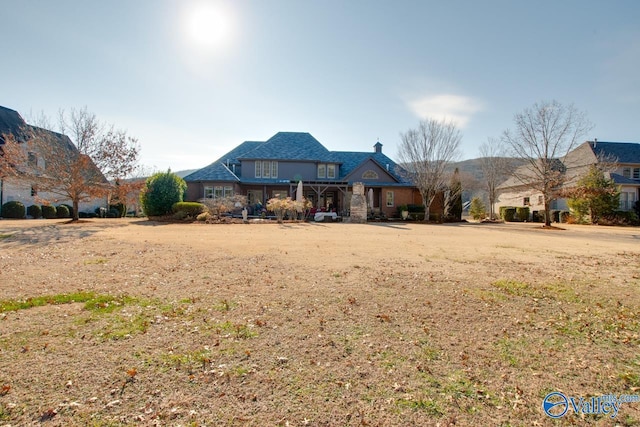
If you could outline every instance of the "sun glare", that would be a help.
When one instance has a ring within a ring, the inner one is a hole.
[[[184,27],[187,40],[191,46],[209,53],[213,53],[226,47],[230,43],[231,31],[232,27],[231,22],[231,15],[221,2],[201,0],[189,4],[185,12]]]

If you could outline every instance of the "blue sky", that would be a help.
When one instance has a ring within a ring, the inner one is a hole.
[[[114,124],[140,140],[142,164],[161,170],[182,170],[205,166],[245,140],[266,140],[278,131],[308,131],[330,150],[369,151],[379,138],[387,155],[395,159],[401,134],[426,117],[455,119],[463,133],[462,158],[477,158],[479,145],[512,126],[514,114],[540,101],[553,99],[585,111],[595,126],[589,136],[605,141],[640,141],[640,1],[588,1],[506,1],[253,0],[225,1],[175,0],[55,0],[3,0],[0,48],[2,54],[0,105],[19,111],[26,118],[42,113],[54,119],[59,109],[86,107],[101,119]]]

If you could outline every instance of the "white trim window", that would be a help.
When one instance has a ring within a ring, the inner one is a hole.
[[[619,204],[620,210],[627,211],[632,210],[634,206],[636,200],[635,199],[635,194],[636,193],[632,192],[622,191],[624,192],[620,192],[620,200]]]
[[[392,191],[387,191],[386,194],[386,206],[389,207],[394,207],[394,192]]]
[[[225,192],[223,193],[225,198],[230,197],[232,197],[234,193],[233,191],[233,187],[231,186],[225,186],[223,191]]]
[[[204,189],[204,198],[209,199],[215,198],[214,197],[214,187],[210,186],[205,186]]]
[[[335,179],[336,175],[336,169],[335,164],[328,164],[327,167],[327,178],[334,179]]]
[[[264,161],[256,160],[255,165],[255,178],[277,178],[278,174],[278,161]]]
[[[262,161],[262,178],[270,178],[271,176],[271,162],[267,161]]]
[[[317,177],[320,178],[325,178],[326,176],[326,164],[318,164],[317,169]]]

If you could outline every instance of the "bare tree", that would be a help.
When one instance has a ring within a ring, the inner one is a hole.
[[[89,156],[109,181],[114,183],[132,177],[138,166],[139,147],[137,139],[128,136],[125,131],[117,129],[112,125],[108,126],[98,120],[95,114],[89,112],[84,106],[81,110],[71,109],[68,116],[63,110],[59,114],[59,124],[61,133],[69,135],[75,142],[77,149],[81,153]]]
[[[398,154],[398,158],[421,195],[425,206],[425,221],[429,220],[429,213],[431,205],[438,193],[446,190],[448,182],[446,171],[447,165],[458,157],[459,153],[458,148],[461,141],[461,135],[454,122],[440,121],[433,119],[428,119],[420,122],[418,129],[410,129],[406,132],[401,134],[401,143]]]
[[[552,201],[556,198],[566,177],[565,172],[564,160],[567,154],[576,146],[579,141],[592,127],[585,114],[577,110],[573,105],[565,106],[555,101],[542,101],[514,116],[515,129],[504,131],[503,141],[510,150],[513,156],[523,160],[525,164],[513,172],[514,177],[526,188],[542,193],[544,201],[545,219],[545,226],[551,226],[550,206]]]
[[[495,205],[498,195],[497,186],[506,179],[508,172],[508,167],[511,163],[504,153],[504,147],[499,139],[492,138],[488,138],[487,142],[481,144],[479,149],[481,157],[480,161],[488,196],[490,208],[490,219],[495,219]]]

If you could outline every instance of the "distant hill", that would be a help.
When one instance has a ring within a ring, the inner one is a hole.
[[[173,172],[177,175],[182,178],[200,169],[190,169],[188,170],[184,170]]]
[[[486,202],[488,198],[486,188],[486,184],[482,167],[482,162],[483,158],[476,158],[452,163],[449,167],[448,170],[452,172],[456,167],[459,170],[463,187],[463,201],[468,202],[474,197],[478,197],[482,199]],[[514,168],[523,164],[523,161],[513,158],[508,158]]]

